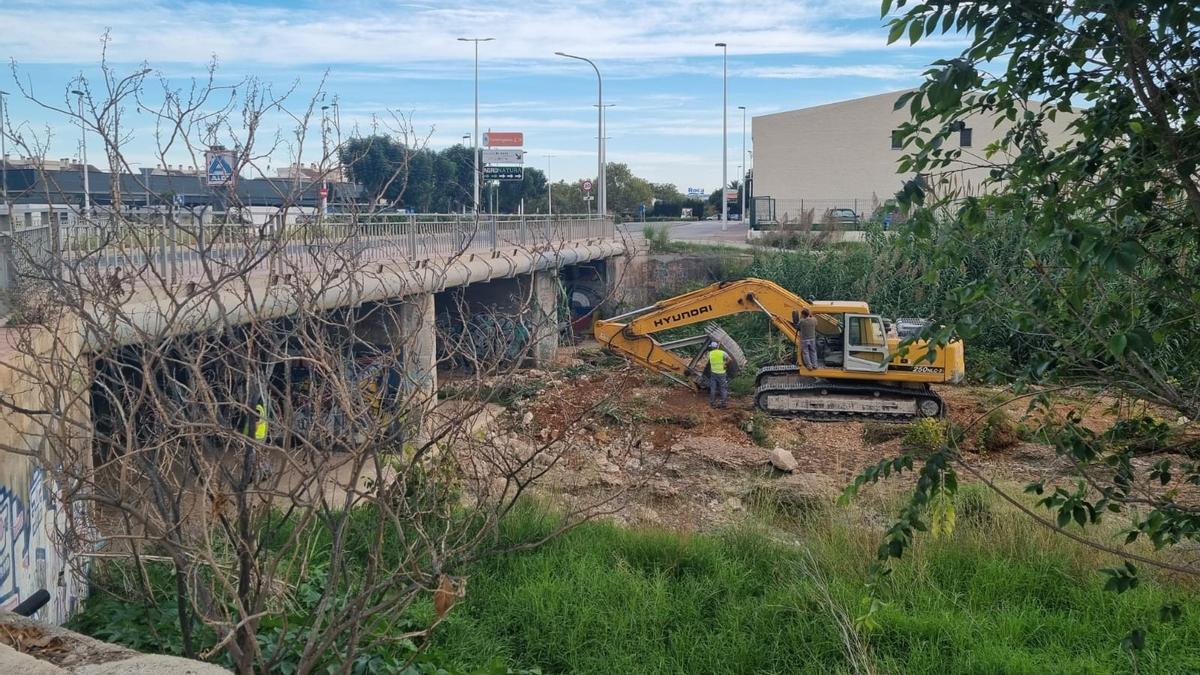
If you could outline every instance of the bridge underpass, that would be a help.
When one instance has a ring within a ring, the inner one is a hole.
[[[141,390],[150,371],[157,385],[173,369],[206,375],[180,378],[169,386],[206,390],[204,405],[155,405],[154,413],[120,419],[127,430],[126,449],[138,446],[137,429],[199,410],[211,416],[213,452],[233,451],[236,437],[255,428],[255,402],[263,398],[301,418],[300,388],[314,389],[314,372],[303,373],[304,349],[336,351],[345,370],[324,379],[335,384],[368,381],[377,398],[403,390],[436,402],[438,364],[457,365],[451,347],[473,319],[482,315],[524,326],[529,335],[520,362],[548,364],[579,306],[604,300],[624,244],[610,222],[583,217],[461,224],[430,234],[420,218],[406,218],[368,235],[345,222],[302,235],[303,241],[196,237],[113,230],[85,240],[77,236],[45,237],[37,241],[76,241],[74,248],[32,251],[28,258],[52,264],[62,292],[110,283],[84,303],[61,293],[76,316],[50,330],[30,325],[9,329],[0,389],[9,401],[32,410],[51,409],[51,415],[12,416],[0,436],[6,449],[27,448],[27,454],[0,453],[0,482],[11,514],[21,512],[29,546],[7,551],[16,565],[0,607],[10,605],[44,587],[56,598],[45,618],[61,622],[85,589],[78,573],[97,539],[50,517],[72,510],[61,489],[88,469],[68,463],[92,456],[90,435],[81,433],[111,414],[95,395],[93,364],[118,356],[120,380]],[[290,441],[266,439],[276,445],[354,442],[355,422],[326,426],[321,437],[295,439],[295,431],[268,424],[276,436],[292,433]],[[261,343],[261,353],[244,350],[225,364],[205,365],[194,354],[165,359],[163,354],[197,347],[229,353],[231,344]],[[289,326],[325,323],[322,337],[288,335]],[[492,367],[495,354],[475,344],[473,358]],[[50,385],[58,386],[58,404],[46,406]],[[257,365],[259,383],[237,371],[253,371]],[[79,525],[88,519],[79,509]],[[414,433],[411,422],[401,433]]]

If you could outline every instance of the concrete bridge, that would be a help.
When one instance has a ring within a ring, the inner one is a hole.
[[[404,364],[410,378],[431,393],[437,391],[438,321],[452,307],[489,307],[502,316],[516,297],[531,298],[531,352],[535,365],[552,362],[558,346],[563,289],[591,301],[607,296],[617,277],[617,258],[626,253],[626,240],[612,221],[588,216],[493,216],[380,214],[320,217],[301,223],[230,224],[163,220],[147,222],[77,222],[16,230],[6,235],[2,284],[23,294],[30,265],[70,282],[64,288],[110,289],[120,306],[105,305],[103,291],[74,310],[90,314],[96,325],[112,324],[116,329],[105,333],[76,324],[59,324],[57,330],[34,332],[11,326],[0,330],[0,395],[9,406],[0,436],[0,481],[0,609],[10,608],[43,587],[53,598],[41,619],[63,622],[87,589],[68,563],[83,552],[72,550],[61,531],[74,516],[47,467],[58,453],[44,434],[47,416],[68,415],[71,408],[86,420],[89,382],[73,380],[69,388],[50,397],[34,378],[53,360],[89,358],[101,352],[242,322],[285,319],[299,311],[353,312],[384,304],[398,309],[388,326],[363,319],[362,330],[378,343],[405,336]],[[78,298],[51,298],[68,304]]]

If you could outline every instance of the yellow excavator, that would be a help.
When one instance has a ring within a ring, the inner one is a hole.
[[[817,369],[808,369],[793,365],[769,366],[757,372],[755,406],[769,414],[825,421],[856,419],[907,421],[921,417],[942,417],[946,411],[945,403],[929,384],[960,382],[965,370],[963,344],[958,340],[934,349],[921,340],[900,346],[906,338],[921,331],[921,320],[886,321],[860,301],[807,301],[771,281],[749,278],[730,282],[722,282],[608,319],[594,322],[594,336],[607,349],[682,384],[702,389],[707,387],[705,348],[709,342],[718,342],[738,367],[747,365],[743,350],[712,320],[744,312],[763,312],[777,329],[795,344],[798,358],[800,349],[798,326],[802,310],[808,309],[817,320]],[[705,334],[657,341],[655,334],[704,323]],[[690,357],[687,350],[699,346]]]

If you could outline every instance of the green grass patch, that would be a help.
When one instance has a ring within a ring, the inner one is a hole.
[[[1200,668],[1200,612],[1189,591],[1148,583],[1122,596],[1103,590],[1093,554],[1030,527],[1028,522],[989,503],[988,495],[967,490],[957,506],[962,513],[958,531],[947,541],[922,540],[897,567],[885,588],[880,630],[863,634],[857,647],[843,639],[834,616],[852,619],[864,594],[863,583],[880,533],[846,524],[846,511],[820,510],[800,519],[795,531],[802,546],[777,543],[764,531],[747,525],[711,535],[690,535],[654,530],[631,530],[604,523],[587,524],[540,550],[486,562],[473,573],[468,596],[438,633],[433,649],[437,661],[469,668],[496,662],[563,673],[751,673],[824,673],[849,671],[851,656],[871,662],[878,672],[935,673],[1102,673],[1130,671],[1132,662],[1119,641],[1134,626],[1153,624],[1158,608],[1167,601],[1185,602],[1184,618],[1171,624],[1155,624],[1138,663],[1142,673],[1194,672]],[[516,540],[530,529],[518,519],[505,525],[505,535]]]
[[[586,523],[539,549],[485,560],[457,571],[469,576],[468,592],[437,631],[428,651],[419,657],[419,673],[843,673],[865,663],[878,673],[1130,673],[1132,661],[1120,640],[1133,627],[1150,626],[1145,649],[1137,655],[1139,673],[1200,672],[1200,609],[1194,587],[1174,586],[1147,576],[1138,588],[1120,595],[1105,591],[1099,569],[1114,561],[1039,529],[977,485],[965,485],[955,500],[959,527],[943,540],[920,537],[879,589],[885,605],[876,615],[880,627],[863,633],[853,627],[866,593],[864,584],[882,532],[879,525],[864,525],[856,511],[832,507],[827,500],[806,498],[778,481],[766,481],[746,496],[758,518],[708,535],[625,528],[604,522]],[[97,592],[71,625],[78,630],[143,649],[179,652],[178,636],[172,624],[172,586],[164,574],[154,599],[137,604]],[[541,538],[559,523],[556,515],[526,501],[503,521],[493,544],[513,545]],[[283,649],[300,648],[309,586],[325,583],[320,572],[291,580],[297,590],[288,614],[296,639],[282,641]],[[361,657],[353,672],[396,673],[412,654],[410,646],[398,645]],[[427,626],[433,615],[431,599],[423,599],[394,628]],[[1158,609],[1168,602],[1183,606],[1181,619],[1157,624]],[[351,518],[355,527],[372,519],[370,509],[358,509]],[[384,635],[374,635],[373,645],[390,644]]]

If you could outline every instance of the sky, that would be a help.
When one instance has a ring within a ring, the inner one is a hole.
[[[147,90],[188,88],[215,57],[219,83],[232,84],[253,76],[279,93],[291,91],[284,105],[293,113],[337,100],[343,136],[367,132],[395,111],[411,117],[413,127],[434,149],[460,142],[473,129],[473,47],[458,37],[495,37],[479,48],[479,121],[481,130],[524,132],[527,165],[549,170],[554,181],[596,175],[596,74],[586,63],[553,55],[558,50],[591,58],[601,70],[607,111],[607,160],[629,164],[634,173],[651,180],[710,190],[721,184],[722,50],[713,43],[728,43],[728,173],[732,181],[742,163],[742,105],[747,107],[746,146],[752,151],[751,117],[916,86],[929,62],[956,54],[963,44],[953,35],[888,46],[878,0],[758,0],[751,2],[696,0],[573,2],[546,0],[535,2],[304,0],[2,0],[0,8],[0,54],[13,64],[0,73],[0,90],[8,91],[9,123],[48,143],[50,158],[77,156],[79,128],[45,105],[65,107],[72,78],[83,75],[93,91],[99,91],[102,37],[108,30],[107,61],[118,76],[150,68]],[[319,140],[300,148],[294,142],[297,119],[279,112],[264,120],[264,129],[277,130],[283,141],[265,161],[282,168],[299,152],[305,162],[320,157]],[[133,106],[126,114],[128,158],[145,166],[153,165],[154,121]],[[310,138],[319,139],[318,112],[310,124]],[[92,141],[89,158],[95,166],[98,147]],[[44,103],[28,100],[22,88]]]

